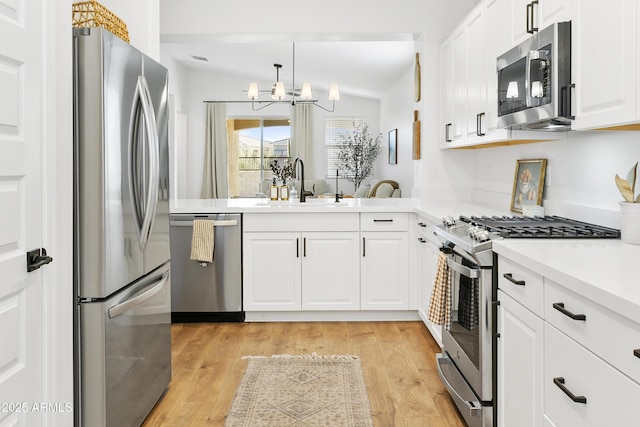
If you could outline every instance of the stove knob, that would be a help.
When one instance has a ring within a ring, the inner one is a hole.
[[[452,216],[444,216],[442,220],[443,224],[448,227],[456,224],[456,221],[454,217]]]
[[[486,230],[481,230],[476,233],[476,240],[479,242],[485,242],[490,240],[490,233]]]
[[[470,238],[475,240],[477,236],[478,228],[479,227],[470,227],[468,230],[468,234]]]

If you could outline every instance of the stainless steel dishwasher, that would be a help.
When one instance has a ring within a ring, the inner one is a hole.
[[[244,313],[242,307],[242,214],[172,214],[170,220],[171,258],[172,262],[172,322],[244,321]],[[193,224],[194,219],[206,219],[214,221],[214,254],[212,263],[201,263],[190,259]]]

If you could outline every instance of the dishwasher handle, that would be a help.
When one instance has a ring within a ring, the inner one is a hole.
[[[237,226],[238,224],[238,220],[214,220],[213,222],[215,227],[220,227]],[[192,227],[193,225],[193,221],[181,221],[175,220],[177,221],[170,221],[170,226],[188,227]]]

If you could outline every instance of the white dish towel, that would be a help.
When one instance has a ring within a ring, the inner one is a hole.
[[[190,259],[200,262],[212,263],[213,261],[215,236],[215,228],[213,220],[199,219],[194,219],[193,224],[191,251]]]

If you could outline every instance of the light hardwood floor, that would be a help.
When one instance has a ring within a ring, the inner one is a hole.
[[[305,354],[316,352],[320,354],[350,354],[360,356],[375,427],[465,426],[452,400],[438,378],[435,363],[435,353],[439,352],[439,348],[424,325],[419,322],[307,322],[301,323],[222,323],[172,324],[172,380],[165,396],[148,417],[143,426],[222,426],[248,362],[240,358],[246,355]]]

